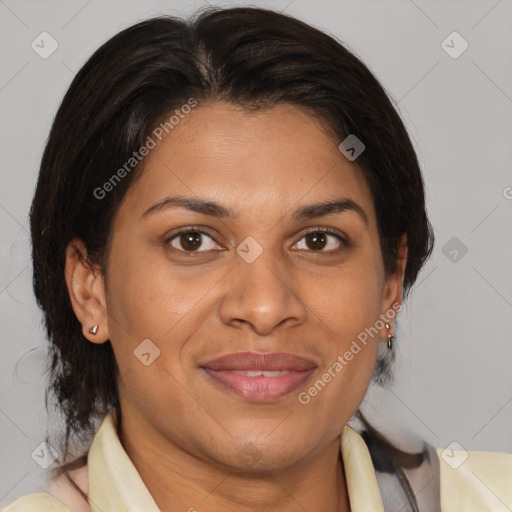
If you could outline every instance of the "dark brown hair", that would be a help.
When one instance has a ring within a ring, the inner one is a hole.
[[[94,194],[147,140],[153,129],[192,97],[198,102],[224,101],[246,109],[266,109],[282,103],[298,106],[320,121],[339,142],[354,133],[366,146],[356,161],[373,194],[385,271],[396,272],[398,243],[402,233],[407,235],[408,257],[404,278],[404,291],[406,296],[433,247],[433,235],[426,213],[423,181],[417,158],[407,131],[390,99],[370,70],[348,49],[332,37],[292,17],[268,10],[255,8],[208,8],[187,21],[165,15],[142,21],[116,34],[93,54],[74,78],[56,114],[42,159],[37,186],[30,214],[35,295],[43,313],[50,345],[49,382],[46,395],[46,406],[51,396],[65,419],[66,428],[61,445],[62,460],[57,475],[85,464],[87,449],[102,418],[113,408],[120,416],[117,383],[117,366],[110,342],[97,345],[86,340],[72,308],[64,277],[66,245],[76,236],[84,242],[89,262],[104,271],[113,218],[129,186],[143,172],[144,160],[126,175],[103,199]],[[376,380],[389,373],[389,360],[377,364]],[[70,441],[76,445],[79,456],[70,462]]]

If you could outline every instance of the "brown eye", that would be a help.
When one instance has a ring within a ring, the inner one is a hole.
[[[309,249],[316,250],[322,250],[327,244],[327,238],[325,233],[319,232],[312,232],[305,235],[306,243]]]
[[[183,230],[170,237],[166,242],[166,244],[170,244],[172,248],[182,252],[204,252],[215,248],[217,245],[211,236],[204,232],[196,229],[192,230]]]
[[[307,250],[315,252],[334,253],[340,251],[349,246],[348,242],[340,235],[331,231],[326,228],[314,230],[307,232],[296,245],[297,248],[301,250]]]
[[[200,247],[202,242],[201,238],[201,234],[196,232],[188,232],[190,233],[180,234],[179,241],[181,245],[185,250],[189,250],[194,251]]]

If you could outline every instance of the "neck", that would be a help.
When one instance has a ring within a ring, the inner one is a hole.
[[[213,461],[199,458],[158,435],[148,435],[149,424],[133,421],[132,414],[129,420],[124,415],[119,436],[124,448],[160,510],[181,510],[191,512],[206,510],[210,512],[295,512],[307,510],[324,510],[328,512],[349,512],[350,508],[343,465],[340,452],[340,437],[334,440],[313,456],[285,468],[264,472],[236,471]]]

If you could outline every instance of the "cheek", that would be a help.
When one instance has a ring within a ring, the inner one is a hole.
[[[172,268],[163,258],[151,258],[146,255],[133,254],[132,258],[121,258],[119,262],[113,269],[109,278],[109,294],[111,298],[108,314],[114,319],[113,328],[117,330],[120,337],[146,338],[151,337],[159,339],[165,336],[194,306],[201,294],[200,284],[197,280],[185,279],[182,275],[175,272],[171,272]]]
[[[347,341],[356,337],[362,332],[374,325],[379,318],[382,306],[383,272],[381,267],[373,262],[369,257],[367,262],[362,258],[344,267],[340,268],[328,275],[324,276],[319,280],[317,276],[310,281],[309,288],[314,291],[307,295],[313,310],[325,323],[339,340]]]
[[[324,345],[326,352],[325,364],[314,386],[305,392],[309,395],[304,397],[304,403],[310,399],[318,414],[333,418],[335,422],[340,409],[354,411],[363,398],[374,371],[380,340],[380,331],[378,323],[381,311],[382,267],[374,263],[373,257],[363,257],[321,279],[315,278],[315,292],[308,295],[310,308],[321,321],[320,338],[329,339],[330,343]]]
[[[119,370],[119,385],[124,404],[133,404],[148,417],[165,416],[176,410],[188,411],[192,408],[184,400],[188,395],[182,391],[187,388],[182,358],[182,350],[200,322],[201,308],[196,305],[201,294],[194,283],[169,273],[169,265],[151,261],[147,257],[139,259],[133,254],[133,258],[119,258],[117,266],[113,266],[109,278],[109,295],[108,318],[110,338]],[[146,265],[139,265],[137,261],[148,261]]]
[[[148,254],[137,254],[134,250],[129,256],[121,255],[116,259],[112,258],[108,280],[108,321],[110,338],[121,373],[135,370],[137,374],[141,368],[141,361],[136,358],[137,354],[150,352],[159,355],[154,364],[155,368],[161,366],[181,380],[182,366],[186,364],[184,358],[187,354],[185,348],[199,327],[206,323],[214,305],[215,296],[214,288],[223,275],[221,270],[208,271],[199,275],[197,270],[184,268],[179,271],[164,258]],[[154,370],[144,375],[148,382],[156,378]]]

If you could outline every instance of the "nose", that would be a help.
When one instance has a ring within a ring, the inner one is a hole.
[[[264,251],[253,263],[248,263],[240,259],[235,262],[236,268],[231,272],[228,287],[228,291],[221,302],[220,313],[222,320],[226,325],[239,328],[249,328],[259,335],[268,335],[277,329],[294,327],[303,324],[306,318],[307,308],[292,287],[292,274],[283,261],[280,265],[268,251]]]

